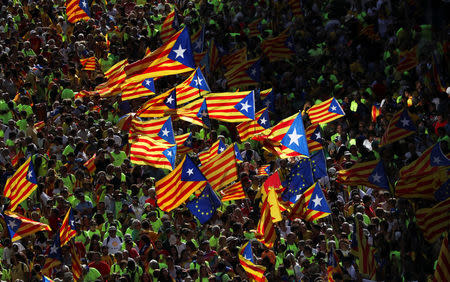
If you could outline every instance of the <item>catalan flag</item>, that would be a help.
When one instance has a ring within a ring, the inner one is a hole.
[[[242,88],[257,85],[261,80],[261,58],[256,58],[251,60],[241,62],[225,73],[224,75],[227,81],[227,86],[230,88]]]
[[[79,252],[77,250],[75,246],[71,241],[69,244],[70,248],[69,249],[71,256],[72,273],[73,275],[74,281],[79,281],[82,275],[82,268],[81,261],[79,256]]]
[[[236,159],[239,162],[237,163],[242,162],[243,162],[243,159],[240,151],[236,143],[233,144],[233,145],[235,153]]]
[[[278,191],[281,191],[283,188],[279,177],[278,170],[276,172],[269,176],[264,183],[263,188],[263,196],[262,198],[263,202],[267,202],[269,210],[270,210],[271,220],[273,223],[278,222],[282,220],[281,212],[283,209],[280,204],[279,199]]]
[[[300,0],[289,0],[289,4],[292,11],[293,16],[298,18],[302,16],[302,11],[301,7]]]
[[[140,98],[154,95],[156,93],[155,86],[155,78],[147,78],[142,81],[132,81],[128,83],[124,83],[120,86],[122,91],[121,98],[122,101]]]
[[[389,181],[386,174],[383,162],[382,160],[375,160],[361,163],[357,163],[348,169],[338,171],[337,182],[345,185],[349,185],[353,186],[362,185],[376,189],[383,189],[390,190]]]
[[[3,215],[8,231],[11,241],[14,242],[40,231],[51,231],[50,227],[46,224],[38,222],[32,220],[10,211],[5,211]]]
[[[358,219],[355,223],[354,228],[351,245],[352,245],[352,252],[357,256],[359,260],[358,267],[360,273],[367,275],[369,279],[374,279],[376,272],[376,261],[374,255],[374,250],[369,244],[367,239],[364,234],[363,229]]]
[[[418,57],[417,50],[418,46],[416,46],[411,49],[400,52],[399,57],[399,61],[396,70],[399,72],[404,72],[409,70],[417,66],[419,62]]]
[[[60,242],[61,246],[62,246],[69,242],[71,238],[75,237],[76,235],[75,222],[71,207],[67,212],[61,225],[59,234],[60,238]]]
[[[220,60],[220,56],[218,48],[217,48],[214,40],[213,38],[210,42],[209,51],[209,65],[210,69],[212,72],[215,71],[216,68]]]
[[[380,146],[382,146],[393,143],[401,139],[408,137],[416,132],[416,127],[413,120],[410,115],[408,111],[405,109],[394,114],[387,127],[381,139]]]
[[[186,204],[187,207],[195,217],[197,217],[200,223],[203,224],[210,220],[216,211],[222,204],[220,200],[209,184],[207,184],[198,198],[193,199]]]
[[[81,65],[83,66],[82,70],[91,71],[95,71],[96,67],[97,60],[96,59],[93,55],[92,57],[81,59],[80,60]]]
[[[51,246],[47,251],[47,257],[45,261],[44,265],[42,268],[42,274],[49,276],[50,276],[51,273],[53,268],[61,264],[63,258],[62,257],[62,252],[61,248],[59,235],[55,235],[53,242]]]
[[[270,164],[266,164],[268,165],[263,165],[258,168],[258,175],[269,175],[270,173],[271,168]]]
[[[270,127],[269,113],[268,112],[267,108],[265,108],[255,114],[255,120],[247,121],[243,122],[236,126],[236,129],[238,133],[240,140],[243,142],[247,140],[252,138],[254,135],[262,133],[262,132]]]
[[[176,153],[176,146],[168,143],[164,143],[158,142],[148,136],[144,135],[139,137],[131,144],[130,155],[130,160],[133,164],[142,165],[148,165],[153,167],[172,170],[175,166]]]
[[[37,181],[33,163],[31,161],[31,157],[29,157],[17,170],[11,177],[7,179],[3,192],[3,196],[10,199],[9,210],[14,211],[20,203],[26,199],[37,187]]]
[[[313,221],[329,216],[331,213],[331,211],[326,200],[321,188],[319,184],[316,182],[304,192],[301,196],[300,200],[297,201],[291,211],[290,216],[291,219],[299,218],[303,219],[307,221]]]
[[[416,211],[416,219],[418,227],[422,230],[425,239],[431,243],[435,242],[443,233],[449,230],[450,226],[450,198],[447,199],[437,204],[430,208],[423,208]]]
[[[89,20],[90,18],[90,11],[89,7],[88,0],[66,0],[65,6],[66,8],[66,14],[69,22],[71,23],[75,23],[81,20]]]
[[[11,160],[11,163],[13,167],[16,167],[20,160],[20,159],[24,157],[24,155],[22,151],[20,149]]]
[[[249,38],[254,37],[260,36],[262,31],[261,18],[259,18],[255,20],[248,24],[248,36]]]
[[[212,158],[205,162],[202,162],[202,166],[199,167],[200,170],[214,190],[218,190],[228,185],[237,180],[238,176],[237,163],[233,146],[230,146],[221,153],[216,154]]]
[[[207,163],[216,156],[220,154],[225,151],[227,147],[226,147],[224,143],[219,139],[211,145],[211,146],[208,151],[201,152],[198,156],[199,159],[202,164],[206,164]]]
[[[335,280],[333,278],[333,274],[338,273],[342,273],[342,271],[339,264],[339,258],[336,253],[334,249],[332,248],[328,255],[327,278],[328,277],[328,282],[335,282]]]
[[[433,278],[433,282],[448,281],[450,281],[450,251],[448,237],[448,231],[442,242],[441,248],[439,254]]]
[[[152,138],[157,141],[164,140],[171,144],[175,144],[175,138],[173,132],[172,117],[165,117],[160,119],[155,119],[146,121],[142,121],[138,119],[134,118],[131,121],[129,140],[130,143],[133,143],[139,135],[144,135]]]
[[[320,128],[321,127],[317,124],[313,125],[310,125],[306,130],[306,136],[307,140],[308,148],[311,153],[315,151],[321,150],[323,147],[322,145],[324,141],[321,134]]]
[[[242,246],[239,252],[239,260],[241,265],[244,269],[247,274],[248,278],[259,282],[262,281],[267,281],[267,280],[264,275],[266,268],[263,266],[257,265],[254,260],[253,255],[251,244],[251,241],[248,242]]]
[[[184,28],[172,36],[165,44],[154,51],[137,62],[127,65],[124,69],[127,77],[126,81],[130,82],[133,81],[142,81],[147,78],[159,77],[178,74],[191,71],[195,69],[195,64],[193,56],[189,34],[187,29]]]
[[[309,117],[312,124],[322,124],[327,123],[344,116],[345,114],[343,110],[338,101],[334,98],[331,98],[321,103],[313,106],[307,111]]]
[[[372,105],[371,114],[372,122],[376,123],[377,118],[381,113],[380,104],[378,103],[376,103]]]
[[[255,236],[257,240],[264,244],[267,248],[272,248],[276,239],[276,233],[270,212],[270,207],[268,201],[264,201],[261,208],[261,216],[257,226],[257,228]]]
[[[373,41],[377,41],[381,39],[380,38],[379,34],[375,31],[375,26],[373,23],[362,28],[359,33],[360,35],[364,35],[365,36],[369,39]]]
[[[104,73],[105,77],[108,79],[106,82],[96,86],[94,93],[97,93],[101,97],[111,97],[120,94],[122,91],[121,87],[125,80],[126,76],[124,69],[127,64],[128,66],[128,60],[122,60],[114,65]]]
[[[230,70],[241,64],[243,62],[247,61],[247,47],[242,47],[244,48],[239,49],[232,53],[228,55],[223,56],[221,62],[226,68],[228,70]]]
[[[288,59],[295,54],[295,44],[292,36],[289,36],[287,29],[279,35],[275,37],[269,38],[263,41],[261,44],[262,51],[269,60],[271,62]]]
[[[128,64],[128,60],[126,59],[125,59],[118,62],[108,69],[104,74],[104,76],[108,78],[108,79],[123,72],[123,68]]]
[[[161,27],[160,36],[161,39],[163,43],[165,43],[176,33],[179,26],[177,14],[175,9],[173,9],[167,16],[163,23]]]
[[[35,130],[39,131],[45,127],[45,123],[44,121],[40,121],[38,122],[33,125],[34,129],[37,129]]]
[[[96,154],[94,154],[90,159],[86,161],[83,165],[88,171],[91,175],[94,174],[94,173],[96,169],[95,162]]]
[[[195,53],[201,53],[204,51],[205,31],[206,31],[204,25],[199,29],[199,30],[192,35],[191,40],[194,54]]]
[[[183,154],[185,154],[193,150],[192,141],[192,133],[187,133],[185,134],[175,136],[176,145],[177,145],[176,153],[180,155]]]
[[[244,199],[246,198],[246,196],[242,186],[242,184],[240,181],[226,187],[220,191],[220,193],[222,197],[221,201],[223,202],[228,201]]]
[[[176,208],[182,204],[196,191],[205,187],[208,180],[203,175],[195,164],[190,158],[189,156],[185,155],[185,156],[179,165],[170,173],[160,180],[156,182],[155,189],[156,187],[157,204],[161,210],[168,212]]]

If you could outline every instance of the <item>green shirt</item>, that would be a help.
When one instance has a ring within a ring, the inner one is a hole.
[[[127,157],[126,153],[123,151],[118,151],[120,152],[116,154],[114,151],[110,153],[114,160],[113,162],[114,166],[120,166],[122,165],[124,161]]]
[[[92,267],[89,267],[89,269],[88,273],[84,276],[84,280],[82,281],[89,282],[93,282],[100,278],[101,276],[100,272],[96,269]]]

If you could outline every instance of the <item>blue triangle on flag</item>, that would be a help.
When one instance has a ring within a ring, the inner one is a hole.
[[[243,161],[243,159],[241,155],[240,151],[236,143],[234,143],[234,147],[235,155],[236,159],[240,161]]]
[[[184,142],[183,144],[185,147],[192,148],[192,132],[191,132],[188,137]]]
[[[5,214],[4,217],[11,239],[12,239],[17,231],[20,227],[22,223],[23,222],[19,219],[11,217]]]
[[[178,30],[180,26],[177,13],[175,9],[174,16],[174,18],[172,24],[172,28],[176,30]]]
[[[202,90],[210,92],[211,91],[203,74],[200,69],[201,68],[198,68],[196,69],[191,82],[189,85],[189,86]]]
[[[259,119],[258,118],[257,123],[265,129],[268,129],[270,126],[271,125],[270,122],[268,110],[266,109],[261,115]]]
[[[233,107],[247,117],[253,120],[255,119],[255,106],[254,91],[251,91],[249,94]]]
[[[79,2],[79,6],[90,18],[90,11],[89,7],[88,0],[80,0]]]
[[[60,238],[59,234],[56,234],[53,239],[53,242],[50,248],[49,252],[48,257],[51,258],[59,260],[62,260],[62,252],[61,247]]]
[[[254,262],[252,250],[251,242],[250,240],[244,249],[242,253],[242,256],[249,261],[251,261],[253,264]]]
[[[172,109],[176,109],[177,107],[176,92],[176,88],[173,88],[173,89],[169,94],[164,100],[164,104],[169,108]]]
[[[309,151],[308,149],[306,135],[303,123],[301,114],[298,114],[289,128],[285,135],[281,141],[281,144],[290,149],[305,156],[309,156]]]
[[[207,181],[203,174],[201,172],[195,164],[187,154],[184,161],[184,162],[182,166],[181,177],[181,181]]]
[[[154,80],[153,78],[148,78],[144,80],[143,79],[142,85],[150,91],[154,93],[156,93],[155,89]]]
[[[416,128],[407,110],[404,110],[401,114],[399,119],[397,123],[395,125],[396,127],[411,131],[416,131]]]
[[[192,51],[190,37],[187,28],[184,28],[179,35],[168,56],[168,58],[174,61],[176,61],[184,65],[193,69],[195,68],[195,63]]]
[[[292,51],[295,52],[295,44],[293,36],[289,36],[286,40],[286,42],[285,42],[287,47]]]
[[[170,163],[172,167],[172,170],[175,166],[176,152],[176,146],[174,146],[167,149],[162,152],[163,154],[167,159]]]
[[[308,205],[308,209],[322,212],[327,213],[331,213],[331,211],[320,186],[318,183],[316,183]]]
[[[173,130],[172,120],[170,116],[163,125],[161,129],[158,134],[159,137],[172,144],[175,144],[175,138]]]
[[[209,128],[210,126],[210,122],[207,108],[206,99],[204,99],[200,108],[197,114],[197,117],[201,118],[203,123]]]
[[[441,144],[441,142],[437,142],[433,147],[430,154],[430,164],[432,167],[441,166],[450,166],[450,160],[446,157],[442,151],[440,146]]]
[[[32,161],[30,161],[28,167],[27,176],[26,174],[26,179],[30,182],[34,184],[37,184],[37,180],[36,175],[34,170],[34,166]]]
[[[218,151],[217,153],[219,154],[226,150],[226,146],[225,145],[222,141],[223,140],[219,139]]]
[[[383,188],[387,190],[390,190],[389,183],[387,176],[385,172],[384,166],[382,161],[380,161],[372,172],[368,179],[370,183],[371,183],[379,187]]]
[[[313,141],[317,142],[321,144],[323,143],[323,141],[320,130],[320,126],[317,126],[313,133],[311,135],[310,139]]]
[[[257,60],[254,64],[250,66],[248,70],[246,72],[249,77],[253,80],[259,82],[261,81],[261,75],[260,70],[261,70],[260,66],[261,60]]]
[[[330,104],[328,111],[333,113],[341,115],[345,115],[344,111],[343,110],[338,102],[335,98],[333,98]]]

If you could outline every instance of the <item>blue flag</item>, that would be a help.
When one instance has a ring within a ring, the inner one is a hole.
[[[208,183],[198,198],[190,201],[187,204],[188,209],[190,210],[193,215],[197,217],[201,224],[203,224],[210,220],[213,215],[217,209],[221,206],[221,201],[212,189]]]
[[[298,200],[303,192],[307,189],[314,184],[314,180],[309,159],[305,158],[299,161],[291,170],[291,172],[287,180],[283,184],[286,188],[282,195],[282,199],[289,202],[294,203]]]
[[[327,171],[326,160],[324,154],[322,150],[319,150],[310,157],[312,172],[313,172],[314,180],[316,181],[321,178],[325,176],[327,176]]]
[[[187,28],[184,28],[182,32],[180,34],[172,48],[168,56],[168,58],[174,61],[176,61],[184,65],[193,69],[195,68],[195,63],[192,50],[190,37]]]
[[[158,134],[159,137],[172,144],[175,144],[175,138],[173,130],[172,120],[170,116],[163,125],[161,129]]]

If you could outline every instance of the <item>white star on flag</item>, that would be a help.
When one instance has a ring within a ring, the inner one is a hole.
[[[266,124],[267,121],[264,116],[261,120],[260,118],[260,123],[262,124]]]
[[[319,131],[318,133],[314,134],[316,135],[316,139],[320,139],[321,137],[321,135]]]
[[[336,111],[337,107],[333,105],[331,108],[332,111]]]
[[[252,107],[248,104],[248,101],[244,102],[246,103],[241,103],[241,107],[242,106],[241,110],[244,111],[248,112],[248,109]]]
[[[11,220],[8,225],[10,225],[8,226],[12,229],[15,229],[16,225],[16,222],[13,220]]]
[[[167,150],[167,154],[170,158],[172,156],[172,152],[169,150],[168,152]]]
[[[434,163],[439,164],[441,161],[439,157],[434,157],[433,160]]]
[[[187,173],[189,176],[194,174],[193,169],[191,168],[187,170]]]
[[[251,71],[251,75],[254,76],[256,75],[256,70],[253,68]]]
[[[319,198],[317,194],[316,193],[316,198],[312,200],[314,203],[314,208],[318,206],[321,206],[321,202],[322,198]]]
[[[378,182],[376,183],[380,182],[381,178],[381,176],[376,173],[372,176],[373,182]]]
[[[221,153],[226,149],[222,147],[221,148],[220,147],[218,151],[220,152],[218,153]]]
[[[184,58],[184,53],[186,50],[187,49],[183,49],[181,46],[181,43],[178,48],[179,49],[177,49],[173,51],[177,54],[176,55],[175,59],[179,57]]]
[[[170,131],[167,130],[167,128],[164,128],[162,131],[162,135],[164,136],[168,136],[168,135]]]
[[[173,104],[171,103],[175,100],[174,99],[171,94],[169,97],[168,95],[167,102],[169,104]]]
[[[33,178],[33,172],[30,170],[28,173],[27,177],[30,179]]]
[[[51,249],[50,253],[55,254],[57,253],[58,248],[57,247],[53,245],[51,248]]]
[[[148,86],[152,85],[151,84],[151,80],[149,79],[145,81],[145,84]]]
[[[290,141],[289,145],[292,145],[290,144],[295,143],[298,147],[299,145],[299,140],[303,135],[300,134],[300,136],[297,132],[295,128],[294,127],[294,131],[290,134],[288,134],[289,139],[290,137]]]
[[[201,79],[201,78],[197,76],[197,78],[193,81],[195,81],[195,85],[197,86],[201,86],[202,84],[203,79]]]
[[[405,127],[409,125],[409,120],[405,118],[404,118],[401,120],[400,121],[403,127],[404,126]]]
[[[87,5],[87,4],[85,0],[81,2],[81,4],[85,9]]]

